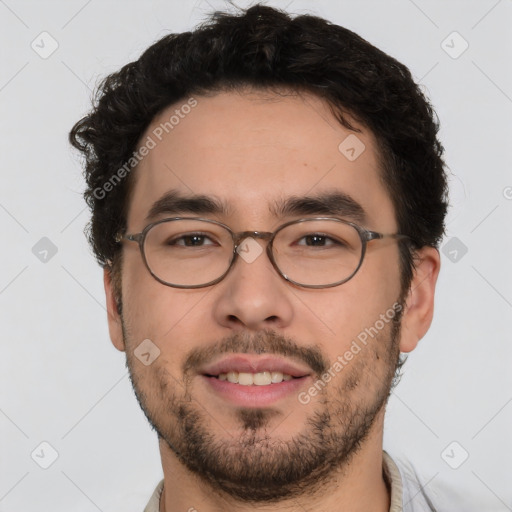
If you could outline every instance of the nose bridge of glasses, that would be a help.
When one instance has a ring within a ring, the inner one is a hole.
[[[236,249],[240,244],[244,240],[248,238],[257,238],[268,241],[273,237],[273,233],[269,232],[253,231],[242,231],[244,232],[233,233],[233,238],[235,245]]]

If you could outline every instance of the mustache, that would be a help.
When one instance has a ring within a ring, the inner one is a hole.
[[[273,330],[263,330],[253,334],[246,331],[235,332],[210,346],[192,349],[183,363],[183,372],[185,376],[221,355],[233,353],[260,354],[270,354],[283,356],[296,359],[305,363],[319,376],[327,372],[329,365],[328,361],[317,347],[311,345],[307,346],[299,346],[290,338],[282,335]]]

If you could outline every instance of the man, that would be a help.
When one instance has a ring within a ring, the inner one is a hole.
[[[114,346],[125,353],[132,383],[142,409],[158,435],[164,476],[145,510],[151,512],[248,510],[397,511],[435,510],[428,496],[409,482],[382,447],[385,406],[403,361],[399,354],[412,351],[430,326],[440,259],[436,248],[443,234],[446,209],[446,178],[433,110],[412,79],[407,68],[346,29],[309,15],[293,17],[269,7],[256,5],[238,14],[217,13],[196,31],[165,36],[142,55],[103,82],[93,111],[74,126],[69,139],[86,156],[87,201],[92,211],[89,238],[99,263],[103,266],[110,335]]]

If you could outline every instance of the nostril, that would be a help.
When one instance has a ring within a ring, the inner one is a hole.
[[[239,319],[234,315],[228,315],[228,320],[231,322],[239,322]]]

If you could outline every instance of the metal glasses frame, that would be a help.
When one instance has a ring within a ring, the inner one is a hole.
[[[224,223],[210,219],[198,217],[173,217],[164,219],[148,224],[141,232],[134,234],[117,234],[114,240],[118,243],[124,240],[138,243],[143,261],[150,274],[159,282],[164,285],[176,288],[193,289],[211,286],[224,279],[236,262],[240,243],[248,237],[257,238],[267,241],[266,253],[273,267],[284,280],[300,287],[316,289],[335,287],[345,283],[353,278],[362,265],[366,251],[367,243],[373,240],[388,238],[400,240],[405,239],[412,240],[409,236],[397,233],[385,234],[366,229],[354,223],[334,217],[315,217],[303,218],[287,222],[281,225],[273,232],[252,231],[234,232]],[[199,285],[178,285],[167,282],[160,278],[153,272],[148,263],[145,252],[144,245],[147,234],[154,226],[164,223],[179,220],[192,220],[201,221],[221,226],[230,233],[233,243],[233,251],[231,260],[227,269],[221,276],[207,283]],[[278,266],[274,258],[272,247],[274,239],[280,231],[288,226],[308,221],[321,221],[323,220],[336,221],[351,226],[358,232],[362,244],[360,260],[354,271],[346,279],[327,285],[306,285],[295,281],[288,277]]]

